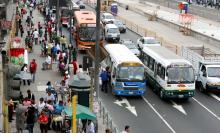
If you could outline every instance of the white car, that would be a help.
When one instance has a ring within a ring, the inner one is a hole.
[[[115,19],[113,15],[109,13],[103,13],[101,16],[101,20],[104,25],[107,24],[113,23],[113,22]]]
[[[144,47],[145,46],[161,46],[160,42],[158,41],[153,37],[142,37],[138,39],[137,42],[138,48],[142,50]]]

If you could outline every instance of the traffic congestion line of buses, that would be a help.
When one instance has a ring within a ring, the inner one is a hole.
[[[187,99],[195,95],[195,87],[202,91],[220,91],[220,59],[218,56],[211,54],[204,54],[204,47],[200,53],[192,48],[187,48],[183,47],[181,56],[177,55],[171,51],[160,45],[153,45],[149,44],[145,45],[140,49],[141,51],[139,58],[124,45],[120,44],[108,44],[104,45],[104,33],[106,29],[103,30],[107,23],[101,23],[101,28],[100,33],[100,44],[101,48],[102,56],[105,55],[104,59],[101,63],[102,67],[109,66],[111,73],[111,78],[112,92],[114,95],[127,96],[140,96],[144,94],[146,90],[146,85],[151,85],[154,91],[159,95],[161,99],[168,98],[182,98]],[[74,11],[74,25],[75,29],[73,34],[75,38],[77,48],[81,50],[93,51],[93,54],[95,54],[94,49],[95,44],[96,22],[96,18],[95,14],[91,11]],[[118,39],[118,34],[112,34],[111,37]]]

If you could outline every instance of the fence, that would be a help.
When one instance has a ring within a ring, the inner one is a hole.
[[[102,102],[102,100],[100,99],[98,100],[99,106],[99,116],[102,120],[102,124],[107,125],[105,126],[111,130],[111,133],[119,133],[119,131],[117,127],[114,123],[108,111]]]
[[[161,42],[161,45],[169,49],[179,55],[181,54],[181,47],[178,47],[181,45],[178,45],[165,39],[161,36],[157,34],[157,33],[153,31],[138,25],[126,19],[121,16],[117,16],[117,18],[123,22],[127,27],[127,28],[136,33],[140,35],[141,36],[149,36],[154,37],[159,41]]]

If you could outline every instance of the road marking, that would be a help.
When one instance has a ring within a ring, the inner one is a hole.
[[[210,96],[219,101],[220,101],[220,98],[216,95],[212,93],[209,93]]]
[[[186,112],[182,106],[183,105],[179,105],[174,102],[175,101],[170,100],[173,105],[171,105],[185,115],[187,115],[187,113]]]
[[[113,102],[121,107],[122,107],[122,104],[126,104],[126,109],[127,109],[133,114],[137,117],[137,113],[135,107],[130,105],[130,104],[126,98],[122,98],[122,100],[118,101],[120,100],[115,100],[117,101]]]
[[[205,109],[217,119],[220,120],[220,117],[213,112],[200,102],[196,99],[195,98],[191,98],[195,101],[201,106]]]
[[[150,107],[159,117],[167,126],[172,132],[172,133],[176,133],[176,132],[171,126],[160,114],[152,105],[146,98],[142,96],[143,99]]]

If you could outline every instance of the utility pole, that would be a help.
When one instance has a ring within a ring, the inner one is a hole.
[[[59,3],[60,0],[57,0],[56,11],[56,17],[57,23],[56,27],[57,31],[57,35],[59,35],[60,23],[59,15],[61,14],[59,14],[60,8],[60,3],[59,5],[60,1]]]
[[[97,95],[98,98],[99,96],[99,72],[100,56],[100,0],[97,0],[96,15],[96,38],[95,53],[95,80],[94,82]]]

